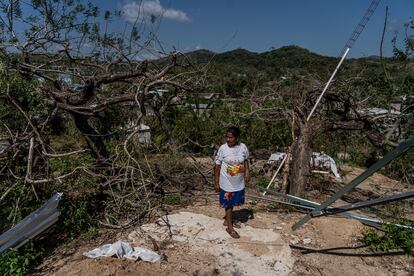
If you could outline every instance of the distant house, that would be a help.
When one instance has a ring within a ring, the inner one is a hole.
[[[132,138],[132,142],[136,145],[145,145],[147,146],[151,144],[151,131],[150,127],[144,124],[135,125],[135,123],[131,121],[130,121],[126,123],[124,127],[121,127],[121,130],[125,130],[127,134],[132,134],[130,133],[136,132],[134,136]]]
[[[9,138],[3,137],[5,138],[0,137],[0,156],[2,156],[6,155],[6,153],[10,150],[11,146],[11,144],[9,140],[7,139]]]
[[[151,143],[151,131],[150,127],[141,123],[137,128],[138,133],[137,134],[138,143],[146,145],[150,145]]]
[[[186,104],[180,106],[183,108],[186,108],[191,109],[195,112],[203,113],[212,109],[212,104],[206,104],[202,103],[198,104],[190,103],[184,103]]]
[[[212,93],[208,94],[202,95],[202,98],[206,100],[213,100],[215,99],[217,95],[215,93]]]
[[[169,92],[169,90],[165,89],[155,89],[157,90],[153,90],[149,91],[150,94],[154,94],[158,96],[158,97],[162,97],[165,94]]]
[[[404,95],[405,96],[399,96],[394,98],[389,104],[389,108],[382,108],[374,107],[366,108],[358,110],[359,115],[375,117],[376,116],[386,116],[391,117],[400,116],[402,107],[406,102],[408,98],[408,97]]]
[[[58,80],[62,81],[69,85],[70,87],[73,83],[72,75],[68,73],[59,73],[57,77],[57,81]]]

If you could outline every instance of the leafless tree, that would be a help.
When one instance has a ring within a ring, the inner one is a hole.
[[[338,130],[362,131],[375,147],[395,146],[407,135],[400,127],[401,113],[388,107],[381,109],[373,107],[367,97],[375,97],[367,94],[351,84],[353,80],[351,79],[336,82],[326,93],[322,101],[316,110],[312,119],[308,121],[307,118],[322,89],[322,83],[313,76],[296,78],[288,81],[295,84],[284,85],[284,80],[269,83],[268,87],[263,91],[259,91],[260,96],[251,95],[250,100],[253,111],[243,116],[255,116],[262,120],[273,121],[283,118],[292,129],[292,143],[289,150],[291,154],[289,170],[289,184],[286,191],[294,195],[300,195],[304,193],[310,171],[310,166],[313,148],[313,141],[321,134]],[[274,102],[273,106],[264,108],[264,103],[270,100]]]
[[[102,185],[124,187],[120,183],[129,183],[129,189],[146,191],[149,186],[154,187],[157,181],[144,178],[142,160],[138,160],[131,151],[131,135],[138,132],[134,131],[119,145],[116,156],[110,156],[104,142],[107,133],[100,133],[94,123],[104,111],[113,106],[128,107],[130,114],[135,114],[133,121],[136,127],[148,113],[155,115],[168,135],[170,131],[164,115],[170,104],[177,95],[190,92],[195,72],[189,70],[190,64],[186,58],[176,59],[183,54],[177,52],[169,53],[165,52],[157,37],[158,22],[137,16],[136,22],[130,23],[122,20],[122,14],[118,12],[103,12],[102,16],[97,6],[79,1],[34,0],[30,1],[6,0],[0,2],[0,62],[2,74],[9,76],[18,76],[32,84],[32,94],[41,101],[42,110],[32,117],[31,111],[20,102],[13,90],[4,88],[1,95],[15,111],[21,114],[27,122],[26,131],[20,133],[3,124],[2,128],[8,129],[7,145],[2,150],[2,155],[16,158],[17,152],[24,155],[27,162],[27,170],[24,176],[14,175],[13,171],[6,172],[33,185],[54,181],[59,181],[70,175],[51,176],[47,170],[49,159],[90,151],[96,162],[75,169],[72,173],[81,171],[92,176],[99,174],[92,169],[97,165],[107,167],[110,172],[100,176],[106,179]],[[60,116],[66,120],[70,120],[86,141],[88,148],[74,148],[69,152],[57,152],[50,144],[49,138],[50,124],[56,116]],[[112,193],[117,205],[126,198]],[[164,91],[163,96],[156,92],[160,90]],[[131,190],[120,188],[125,193]]]

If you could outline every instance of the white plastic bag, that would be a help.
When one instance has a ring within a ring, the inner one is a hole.
[[[112,244],[106,244],[99,247],[83,254],[85,256],[89,258],[106,257],[110,257],[115,256],[119,258],[124,258],[135,261],[141,258],[143,261],[152,262],[152,263],[160,261],[160,255],[153,251],[144,248],[138,247],[131,247],[128,242],[120,240]]]

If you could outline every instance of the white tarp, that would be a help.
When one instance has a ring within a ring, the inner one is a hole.
[[[333,158],[328,155],[324,153],[313,152],[311,160],[311,165],[312,167],[323,168],[329,168],[329,170],[333,173],[335,177],[339,179],[341,178],[338,172],[338,170],[335,162]],[[286,153],[279,152],[271,154],[269,161],[274,162],[281,162],[284,158],[286,155]]]
[[[269,156],[269,161],[281,162],[284,158],[286,155],[286,153],[278,152],[276,153],[272,153],[270,157]]]
[[[83,254],[85,256],[89,258],[108,257],[115,256],[119,258],[124,258],[135,261],[139,259],[145,261],[154,263],[160,261],[160,255],[153,251],[144,248],[138,247],[131,247],[128,242],[120,240],[112,244],[106,244],[99,247]]]
[[[336,178],[341,178],[338,172],[338,170],[335,162],[333,158],[326,154],[322,153],[315,152],[312,154],[312,158],[311,161],[313,166],[318,167],[325,168],[329,168],[331,172],[335,175]]]

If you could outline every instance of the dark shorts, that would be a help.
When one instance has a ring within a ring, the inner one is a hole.
[[[239,191],[233,192],[227,192],[221,189],[220,188],[219,198],[220,206],[223,208],[231,208],[235,206],[239,206],[245,203],[245,191],[244,189]]]

